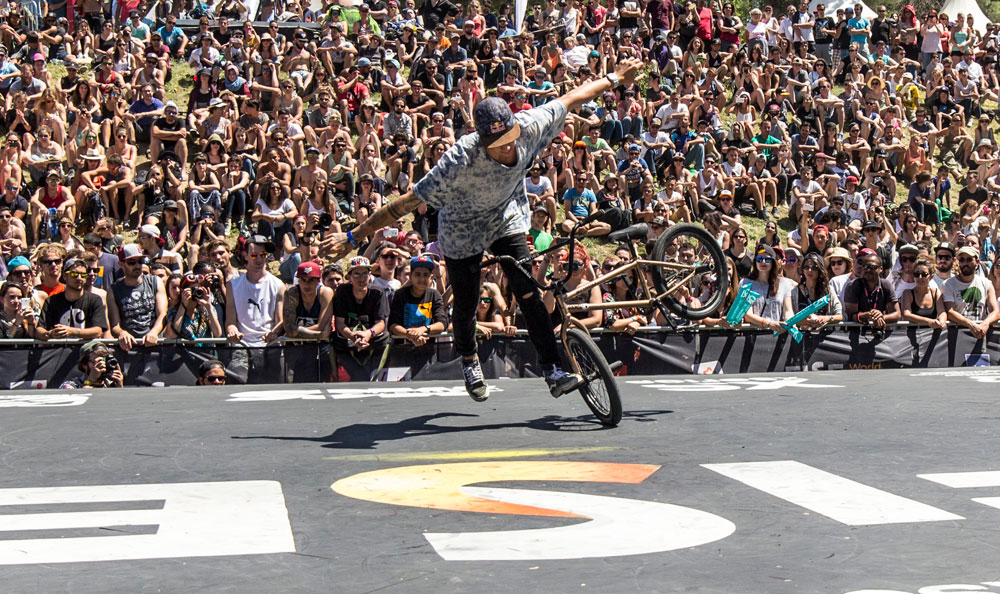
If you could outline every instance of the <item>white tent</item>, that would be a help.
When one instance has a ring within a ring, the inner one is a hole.
[[[812,0],[810,4],[810,10],[815,11],[817,4],[824,3],[825,7],[825,15],[831,17],[835,16],[838,9],[849,7],[853,8],[855,4],[860,3],[862,6],[862,12],[864,17],[870,20],[874,19],[878,14],[863,2],[852,0],[831,0],[824,2],[821,0]],[[976,0],[970,0],[973,2]]]
[[[939,12],[946,13],[950,20],[954,23],[957,13],[974,17],[973,28],[981,34],[985,33],[985,25],[991,21],[983,12],[980,8],[976,0],[948,0]]]

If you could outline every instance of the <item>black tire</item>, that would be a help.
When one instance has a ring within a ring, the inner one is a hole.
[[[575,357],[584,379],[579,390],[586,404],[603,425],[613,427],[618,425],[622,416],[622,405],[615,377],[605,357],[588,333],[576,328],[569,328],[567,332],[567,342],[570,356]]]
[[[700,280],[703,275],[715,275],[715,289],[698,308],[694,308],[680,302],[671,295],[664,298],[663,302],[669,311],[685,319],[696,321],[715,313],[723,303],[729,284],[729,279],[725,256],[718,242],[702,227],[696,224],[684,223],[672,226],[657,239],[654,246],[651,259],[657,261],[672,261],[673,257],[668,252],[677,239],[697,242],[695,270],[672,272],[668,268],[654,267],[652,271],[654,286],[658,294],[662,294],[678,283],[690,279]]]

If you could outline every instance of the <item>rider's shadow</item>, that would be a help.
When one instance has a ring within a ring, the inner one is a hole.
[[[543,431],[592,431],[610,429],[603,426],[592,415],[570,418],[549,415],[536,419],[520,422],[471,425],[442,425],[431,422],[448,417],[476,417],[480,415],[460,413],[437,413],[429,415],[423,415],[389,423],[357,423],[337,428],[332,434],[321,437],[289,436],[233,436],[233,439],[268,439],[286,441],[309,441],[321,443],[323,448],[344,449],[375,449],[380,443],[414,437],[429,436],[451,433],[457,433],[516,428],[524,428]],[[633,418],[639,421],[649,421],[652,415],[667,414],[672,411],[637,411],[625,414],[623,418]]]

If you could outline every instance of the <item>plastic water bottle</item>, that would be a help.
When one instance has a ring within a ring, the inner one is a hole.
[[[54,238],[58,237],[58,222],[55,215],[56,215],[57,209],[55,208],[49,208],[49,221],[50,237]]]

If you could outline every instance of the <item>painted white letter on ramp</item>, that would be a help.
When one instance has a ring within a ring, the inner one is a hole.
[[[219,482],[0,489],[0,532],[157,525],[156,534],[126,534],[105,536],[0,540],[0,565],[80,562],[294,552],[295,546],[280,484],[272,481]],[[2,506],[18,506],[74,503],[103,504],[110,509],[95,511],[47,513],[4,513]],[[162,509],[134,510],[114,510],[116,502],[164,501]]]
[[[497,488],[463,487],[461,492],[480,498],[564,511],[591,518],[592,521],[561,527],[527,530],[471,533],[425,533],[426,538],[441,557],[447,560],[547,560],[609,557],[662,552],[697,546],[725,538],[735,531],[734,523],[716,515],[687,507],[647,501],[573,493]]]
[[[953,520],[960,520],[964,518],[943,510],[844,478],[828,472],[794,461],[774,461],[724,464],[706,464],[702,466],[757,489],[828,517],[841,523],[854,526]]]

